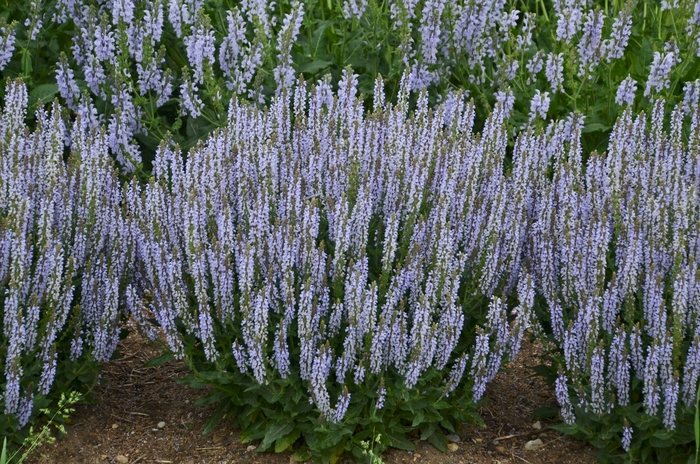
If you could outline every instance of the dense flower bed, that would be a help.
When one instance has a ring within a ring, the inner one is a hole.
[[[362,459],[362,442],[378,436],[377,448],[414,446],[406,437],[414,430],[439,449],[462,422],[479,420],[476,410],[486,386],[528,333],[543,340],[551,363],[539,369],[556,387],[565,432],[586,438],[601,448],[601,459],[655,462],[686,458],[690,451],[700,370],[700,131],[698,64],[700,2],[522,2],[516,11],[508,2],[328,2],[76,1],[18,4],[0,10],[0,67],[7,79],[0,116],[0,364],[0,432],[19,441],[40,410],[70,390],[87,390],[98,380],[99,364],[113,357],[123,320],[133,317],[145,337],[161,341],[167,353],[153,364],[176,357],[189,363],[189,385],[214,387],[201,401],[220,404],[207,429],[223,417],[233,417],[247,440],[262,439],[261,449],[295,449],[298,457],[327,462],[349,452]]]

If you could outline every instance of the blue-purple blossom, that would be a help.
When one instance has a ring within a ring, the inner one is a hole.
[[[16,25],[14,23],[9,25],[3,23],[0,27],[0,70],[2,70],[10,61],[14,52],[15,46]]]
[[[367,0],[344,0],[343,7],[343,12],[346,19],[355,19],[359,20],[363,15],[367,7]]]
[[[563,53],[556,54],[552,52],[547,55],[545,71],[546,77],[551,86],[552,92],[555,93],[563,90],[563,62],[564,58]]]
[[[622,436],[621,443],[625,451],[629,451],[630,449],[633,436],[633,430],[631,426],[627,425],[626,424],[623,428],[623,432]]]
[[[629,74],[620,84],[616,93],[615,102],[619,105],[631,105],[634,103],[637,84],[635,80],[634,81]]]
[[[608,63],[623,57],[626,48],[628,44],[631,33],[632,25],[632,15],[626,11],[621,11],[615,19],[613,23],[610,38],[603,41],[602,48],[602,53]]]
[[[579,76],[582,76],[593,71],[602,58],[603,50],[602,32],[604,24],[605,16],[601,10],[597,9],[588,11],[583,28],[583,32],[578,45]]]
[[[654,58],[651,66],[644,93],[646,97],[659,92],[669,87],[670,85],[670,75],[675,65],[679,63],[678,52],[671,50],[663,53],[659,52],[654,52]]]
[[[553,5],[556,13],[557,21],[557,30],[556,32],[557,40],[569,43],[578,32],[581,26],[581,22],[583,18],[583,7],[587,4],[586,0],[555,0]]]
[[[283,25],[280,31],[277,49],[279,53],[277,57],[279,62],[277,66],[274,70],[275,81],[277,85],[276,94],[279,95],[283,89],[290,89],[294,81],[294,71],[291,65],[291,49],[299,32],[304,16],[304,9],[301,3],[296,1],[292,3],[292,11],[285,16]]]
[[[192,71],[193,82],[200,85],[204,83],[204,77],[205,69],[212,66],[215,62],[215,41],[213,28],[209,22],[199,19],[195,25],[191,26],[191,34],[183,38],[186,49],[189,64]]]
[[[535,94],[531,101],[530,107],[530,111],[529,120],[534,121],[538,117],[546,119],[549,108],[550,101],[549,96],[549,92],[540,93],[537,89]]]

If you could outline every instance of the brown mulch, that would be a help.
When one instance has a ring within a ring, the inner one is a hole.
[[[215,463],[286,464],[292,462],[291,453],[272,454],[255,452],[255,443],[241,444],[239,432],[223,420],[210,435],[201,436],[204,425],[216,408],[212,405],[201,407],[193,405],[202,392],[180,384],[173,380],[185,375],[183,363],[174,361],[156,368],[143,368],[144,363],[161,353],[135,334],[120,342],[119,349],[123,357],[106,364],[102,375],[103,383],[95,389],[95,404],[77,406],[66,436],[54,445],[47,445],[37,450],[27,464],[67,463],[74,464],[126,464],[147,463],[176,464]],[[541,430],[533,427],[538,420],[532,413],[540,407],[557,405],[552,391],[541,379],[532,377],[530,367],[538,363],[539,345],[524,341],[522,349],[516,360],[506,366],[508,373],[501,372],[489,385],[485,395],[488,401],[480,411],[485,427],[465,425],[460,432],[456,450],[443,454],[426,442],[417,442],[418,450],[411,452],[391,449],[382,456],[385,463],[461,464],[468,463],[592,464],[597,462],[595,451],[587,444],[573,440],[549,428],[556,420],[540,420]],[[536,451],[525,451],[526,442],[540,439],[544,446]]]

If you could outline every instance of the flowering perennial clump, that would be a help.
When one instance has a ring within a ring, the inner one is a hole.
[[[4,104],[0,114],[0,305],[3,324],[0,340],[0,364],[4,380],[0,400],[0,424],[4,436],[12,434],[14,428],[22,428],[30,419],[36,403],[49,394],[57,374],[61,382],[66,382],[64,364],[69,359],[73,364],[87,360],[102,362],[110,359],[116,347],[128,273],[131,267],[131,239],[122,211],[122,194],[104,133],[87,129],[78,120],[70,130],[65,126],[58,103],[48,111],[39,108],[36,115],[36,127],[32,132],[25,125],[28,95],[24,83],[7,81]],[[72,139],[71,156],[64,161],[65,139]],[[17,420],[13,425],[6,422],[11,416]]]
[[[336,96],[324,82],[310,90],[302,82],[293,96],[284,92],[267,112],[233,100],[227,127],[190,152],[186,164],[171,145],[163,143],[154,162],[154,181],[143,188],[132,183],[126,194],[129,214],[138,224],[137,252],[144,292],[153,294],[147,310],[153,313],[175,354],[186,353],[176,322],[182,320],[185,332],[200,338],[207,359],[213,362],[232,352],[238,370],[251,373],[260,384],[290,375],[290,365],[308,385],[311,400],[328,418],[343,419],[346,392],[333,408],[327,384],[352,385],[395,369],[410,390],[427,369],[454,366],[445,394],[457,387],[466,368],[474,380],[473,395],[478,400],[507,352],[514,356],[525,328],[529,327],[533,281],[521,275],[531,199],[525,149],[517,152],[520,169],[513,178],[503,175],[506,137],[501,123],[510,110],[506,100],[498,107],[480,138],[472,134],[473,107],[460,96],[432,112],[423,97],[413,118],[409,118],[405,91],[395,107],[376,99],[374,112],[366,116],[357,94],[355,77],[347,72]],[[515,321],[509,321],[505,298],[493,298],[472,358],[467,348],[455,358],[455,348],[466,337],[462,307],[465,289],[485,295],[516,290],[521,297]],[[222,329],[233,338],[230,345],[221,345]],[[300,346],[299,359],[290,358],[290,346]]]
[[[411,0],[326,2],[320,0],[275,2],[219,0],[59,0],[55,2],[17,2],[9,8],[9,20],[0,22],[0,70],[10,77],[22,77],[30,84],[30,92],[60,94],[61,102],[96,128],[106,124],[110,150],[123,172],[134,173],[147,180],[157,146],[167,133],[187,151],[214,129],[226,126],[226,106],[233,96],[266,105],[285,90],[291,93],[298,74],[313,82],[330,72],[336,84],[348,64],[358,72],[358,87],[369,104],[377,72],[385,76],[390,101],[395,102],[403,72],[409,71],[408,88],[414,93],[428,86],[430,103],[443,101],[450,89],[460,88],[474,97],[478,111],[476,125],[480,128],[495,104],[498,92],[513,91],[516,100],[509,123],[519,126],[532,119],[531,104],[548,90],[551,106],[550,116],[562,120],[572,108],[587,113],[585,147],[601,147],[630,95],[616,93],[628,73],[644,92],[637,111],[659,95],[676,104],[682,81],[695,78],[699,53],[698,1],[675,2],[672,6],[650,8],[645,2],[621,1],[563,0],[539,2]],[[99,108],[99,119],[86,117],[92,107]]]
[[[683,445],[700,378],[700,274],[697,261],[700,244],[700,81],[680,83],[678,76],[695,65],[698,5],[688,22],[690,41],[666,37],[646,49],[648,61],[636,63],[610,86],[605,113],[622,115],[606,128],[577,111],[557,120],[546,120],[566,101],[596,101],[596,93],[585,94],[608,71],[610,77],[634,41],[632,2],[612,13],[586,0],[556,0],[553,5],[552,47],[537,49],[535,14],[508,9],[506,2],[395,1],[390,3],[393,32],[406,37],[399,48],[405,71],[392,99],[381,76],[373,86],[373,112],[365,111],[361,78],[348,69],[338,73],[338,91],[329,75],[311,86],[296,78],[295,59],[304,45],[324,38],[304,33],[317,12],[306,2],[287,2],[276,19],[271,2],[245,1],[218,17],[210,16],[206,0],[121,0],[105,2],[58,0],[53,20],[75,26],[70,49],[62,50],[53,75],[66,110],[56,102],[48,112],[38,104],[31,129],[24,123],[31,100],[23,83],[8,81],[0,123],[0,280],[3,434],[23,427],[54,385],[75,379],[75,364],[107,361],[115,350],[121,316],[133,317],[149,338],[161,337],[174,356],[189,361],[192,386],[215,385],[212,400],[222,404],[218,417],[235,408],[247,439],[263,439],[261,448],[288,449],[302,434],[313,456],[325,459],[387,424],[383,417],[397,417],[384,445],[411,447],[402,437],[416,424],[415,411],[426,411],[421,436],[445,447],[439,427],[454,427],[456,414],[474,410],[504,359],[513,359],[528,328],[550,342],[556,373],[552,379],[568,430],[607,437],[636,459],[650,438]],[[0,69],[12,62],[16,47],[27,58],[26,40],[33,41],[47,22],[37,1],[17,41],[17,23],[0,23]],[[465,79],[493,111],[475,124],[476,108],[465,92],[446,91],[435,108],[426,89],[457,78]],[[344,17],[354,25],[379,10],[376,2],[344,1]],[[584,154],[586,133],[610,130],[607,154]],[[689,15],[690,5],[664,2],[656,15]],[[157,145],[150,174],[141,162],[142,145]],[[181,53],[172,53],[163,44],[168,33],[181,40]],[[173,135],[185,123],[187,157]],[[116,164],[134,177],[121,186]],[[452,75],[455,55],[468,67]],[[649,115],[633,113],[642,104],[650,108]],[[267,423],[284,424],[271,434]]]
[[[589,413],[602,418],[612,413],[621,415],[620,426],[626,424],[620,440],[627,450],[634,434],[659,427],[674,431],[682,414],[688,426],[688,415],[694,411],[700,364],[700,294],[698,261],[700,249],[700,144],[700,115],[697,96],[691,92],[688,104],[679,103],[671,112],[670,130],[666,130],[664,100],[658,99],[649,118],[627,109],[614,127],[606,155],[592,154],[584,165],[579,156],[555,156],[552,179],[543,186],[535,206],[538,216],[531,242],[539,252],[532,255],[537,290],[547,302],[551,339],[563,356],[556,386],[565,421],[570,424]],[[655,424],[639,422],[639,408],[649,418],[659,421]]]

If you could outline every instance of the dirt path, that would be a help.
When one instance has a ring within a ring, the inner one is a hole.
[[[222,421],[211,435],[201,436],[204,424],[216,408],[195,406],[194,402],[201,392],[176,383],[172,379],[184,376],[183,363],[171,362],[157,368],[142,368],[145,362],[159,353],[135,334],[120,342],[122,358],[108,363],[103,372],[104,383],[96,389],[95,404],[78,407],[65,438],[36,452],[27,464],[65,463],[74,464],[129,464],[144,463],[179,464],[216,463],[287,464],[293,461],[289,452],[277,455],[255,453],[253,444],[240,444],[238,431]],[[594,450],[587,444],[572,440],[550,429],[554,421],[538,421],[532,414],[538,407],[557,406],[552,392],[539,378],[532,378],[528,367],[537,363],[538,346],[524,341],[521,352],[515,361],[506,366],[510,373],[500,373],[487,389],[486,396],[489,400],[481,411],[486,427],[464,426],[459,435],[459,442],[452,445],[453,451],[443,454],[426,442],[417,442],[418,449],[413,452],[390,450],[382,456],[386,463],[460,464],[467,463],[593,464],[597,462]],[[536,451],[525,450],[526,442],[538,439],[542,441],[543,447]]]

